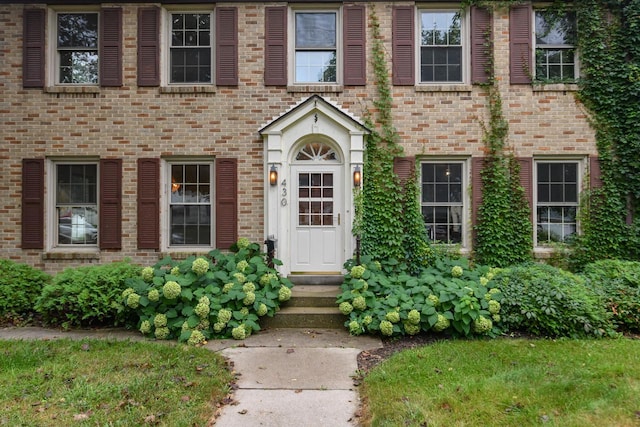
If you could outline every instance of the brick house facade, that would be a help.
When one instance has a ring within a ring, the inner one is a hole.
[[[479,83],[486,81],[486,34],[490,34],[494,47],[495,70],[509,127],[508,143],[522,165],[521,179],[533,211],[535,250],[543,254],[547,242],[560,240],[579,229],[575,214],[581,189],[597,184],[597,149],[585,110],[575,98],[576,85],[570,81],[579,75],[578,56],[567,35],[554,29],[538,35],[545,21],[535,2],[489,12],[475,7],[460,12],[460,2],[234,2],[108,3],[54,1],[47,4],[26,1],[0,5],[0,113],[2,177],[0,256],[28,263],[50,272],[83,263],[102,263],[125,258],[148,266],[167,254],[176,256],[227,248],[240,236],[260,243],[270,236],[277,241],[277,257],[284,262],[283,273],[337,272],[352,253],[353,171],[361,169],[368,130],[362,120],[376,95],[370,49],[372,32],[367,15],[375,9],[389,62],[393,100],[393,120],[406,155],[418,164],[423,212],[430,237],[472,250],[471,230],[479,196],[479,164],[483,155],[482,123],[488,120],[487,92]],[[270,172],[278,174],[272,186]]]

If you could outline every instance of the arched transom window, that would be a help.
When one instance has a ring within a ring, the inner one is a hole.
[[[294,160],[301,161],[339,161],[338,157],[334,149],[328,145],[320,142],[311,142],[301,147],[296,156]]]

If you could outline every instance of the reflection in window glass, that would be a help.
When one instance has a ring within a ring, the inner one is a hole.
[[[421,82],[462,82],[462,41],[460,12],[448,12],[422,11],[421,16],[421,37],[420,68]]]
[[[170,168],[171,174],[170,217],[170,245],[187,245],[210,246],[212,230],[212,197],[211,193],[212,183],[212,165],[207,163],[197,163],[193,164],[171,164]]]
[[[564,242],[577,232],[578,182],[578,164],[574,162],[563,163],[559,162],[538,162],[536,166],[537,178],[537,204],[536,208],[537,238],[538,246],[554,242]]]
[[[211,74],[212,65],[211,46],[211,13],[172,13],[171,18],[170,71],[170,83],[211,83],[212,79]]]
[[[58,245],[96,245],[98,240],[97,179],[97,164],[57,164],[56,169],[56,186],[55,193],[58,229],[57,241]]]
[[[446,243],[462,243],[463,233],[463,211],[464,207],[463,188],[463,164],[459,162],[436,162],[432,163],[421,163],[421,192],[422,212],[428,236],[431,240]]]
[[[337,20],[336,12],[297,12],[295,16],[295,83],[334,83],[338,80],[336,70],[337,64],[337,46],[336,42],[337,34],[336,30]]]
[[[576,18],[574,12],[567,12],[559,15],[556,11],[539,10],[535,12],[535,36],[536,46],[535,50],[536,68],[536,79],[541,80],[564,81],[573,81],[577,77],[576,43]]]
[[[65,84],[98,84],[98,13],[59,13],[57,17],[57,40],[58,66],[58,82]]]

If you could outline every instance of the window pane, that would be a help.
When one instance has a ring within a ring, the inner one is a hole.
[[[211,164],[171,164],[171,195],[170,218],[171,232],[170,245],[193,245],[210,246],[212,225],[211,208],[212,192],[211,181]]]
[[[97,51],[76,51],[67,50],[59,52],[60,60],[60,71],[59,82],[65,84],[78,84],[87,83],[94,84],[98,82],[98,56]]]
[[[98,13],[66,13],[58,15],[58,48],[97,48],[98,44]]]
[[[336,51],[296,51],[296,82],[336,82]]]
[[[58,244],[74,244],[93,245],[97,244],[98,234],[98,229],[97,225],[98,213],[96,207],[65,207],[63,208],[58,208]]]
[[[336,48],[336,13],[296,13],[296,40],[295,42],[296,48]]]
[[[567,12],[560,16],[555,11],[536,11],[535,22],[536,44],[563,45],[571,45],[575,44],[576,38],[575,13]]]

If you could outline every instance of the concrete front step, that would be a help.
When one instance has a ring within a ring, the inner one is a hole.
[[[292,297],[286,304],[287,307],[336,307],[336,299],[340,291],[340,287],[333,285],[295,285],[292,289]]]
[[[268,328],[325,328],[330,329],[343,328],[347,317],[342,314],[337,307],[336,300],[337,296],[340,292],[340,287],[336,285],[293,285],[291,299],[283,305],[280,311],[272,318],[263,318],[261,326]]]
[[[316,286],[321,285],[327,285],[338,286],[344,282],[344,276],[340,274],[319,275],[301,274],[290,274],[287,278],[295,285],[312,285]]]
[[[272,318],[265,317],[261,319],[261,327],[273,329],[278,328],[312,328],[335,329],[344,328],[344,323],[348,318],[342,314],[337,307],[290,307],[288,306],[283,308]]]

